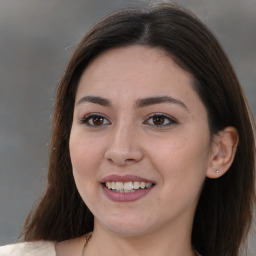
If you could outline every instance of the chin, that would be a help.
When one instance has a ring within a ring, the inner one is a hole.
[[[112,218],[104,223],[102,223],[107,229],[113,233],[115,233],[122,236],[139,236],[149,232],[152,228],[149,221],[133,218],[129,218],[124,216],[120,219],[114,218]]]

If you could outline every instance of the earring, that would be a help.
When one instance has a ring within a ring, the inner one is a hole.
[[[216,170],[216,173],[219,173],[219,170]]]

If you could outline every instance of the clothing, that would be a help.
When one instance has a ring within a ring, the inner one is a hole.
[[[26,242],[3,246],[0,247],[0,256],[56,256],[55,243],[56,242],[48,241],[37,241],[35,242]]]

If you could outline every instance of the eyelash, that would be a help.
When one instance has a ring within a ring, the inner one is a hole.
[[[146,121],[142,122],[145,124],[147,124],[148,121],[151,120],[153,121],[153,118],[162,118],[164,122],[163,124],[157,124],[159,125],[154,124],[150,124],[148,125],[154,126],[158,128],[162,128],[171,126],[176,124],[179,122],[176,119],[168,115],[160,113],[154,113],[152,114],[148,117]],[[166,122],[167,120],[167,124]]]
[[[81,124],[84,124],[90,127],[96,128],[102,126],[106,125],[110,125],[111,123],[107,118],[100,114],[87,114],[89,115],[85,115],[80,121]],[[97,125],[88,123],[94,119],[92,118],[99,118],[104,121],[102,122],[104,123]],[[105,122],[107,121],[108,123],[106,124]]]
[[[161,128],[168,127],[174,125],[178,123],[176,119],[168,115],[160,113],[152,113],[143,123],[143,124],[147,124],[154,127]],[[110,125],[111,123],[106,117],[100,114],[95,114],[95,113],[93,114],[89,114],[84,116],[80,121],[81,124],[84,124],[90,127],[96,128],[101,127],[106,125]],[[150,120],[154,121],[153,118],[158,118],[163,119],[160,121],[163,121],[163,124],[159,124],[149,123],[149,119]],[[94,120],[92,119],[95,118],[102,119],[100,120],[104,122],[103,123],[96,125],[98,124],[92,124],[89,122]]]

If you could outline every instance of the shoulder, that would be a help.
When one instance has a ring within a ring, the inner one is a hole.
[[[0,256],[30,256],[34,255],[43,256],[56,256],[55,247],[55,242],[49,241],[38,241],[34,242],[26,242],[3,246],[0,247]]]

